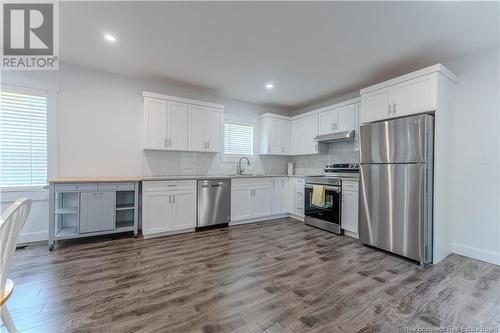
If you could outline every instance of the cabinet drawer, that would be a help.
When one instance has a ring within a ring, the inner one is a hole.
[[[167,190],[165,191],[175,190],[181,188],[191,188],[196,189],[196,180],[184,180],[180,181],[151,181],[143,182],[143,191],[158,191]]]
[[[135,184],[133,183],[99,183],[98,186],[99,190],[112,190],[121,191],[134,190],[135,188]]]
[[[80,184],[56,184],[55,187],[55,191],[58,192],[69,192],[90,191],[96,191],[98,187],[96,183],[84,183]]]
[[[344,191],[348,191],[357,192],[359,187],[359,183],[355,181],[342,181],[342,190]]]

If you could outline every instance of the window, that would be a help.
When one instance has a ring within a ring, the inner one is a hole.
[[[224,154],[229,155],[253,155],[254,142],[253,137],[254,133],[253,126],[243,124],[229,121],[225,121],[224,126]]]
[[[12,89],[6,89],[2,88],[0,95],[0,187],[31,187],[47,185],[47,98],[45,92],[37,91],[26,93]]]

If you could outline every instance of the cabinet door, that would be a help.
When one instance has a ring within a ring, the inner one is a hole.
[[[281,120],[272,118],[269,123],[269,132],[268,153],[270,154],[277,155],[282,154],[281,133]]]
[[[337,113],[336,111],[332,109],[333,110],[329,110],[319,113],[318,118],[319,116],[319,134],[321,135],[333,133],[335,129],[335,125],[337,122]]]
[[[217,152],[221,151],[220,145],[221,139],[221,112],[215,109],[205,108],[205,140],[207,143],[207,151],[213,152]]]
[[[142,215],[142,229],[144,235],[164,232],[168,232],[172,230],[172,214],[173,206],[171,203],[171,193],[167,191],[154,191],[152,192],[143,192]]]
[[[231,194],[231,221],[236,221],[241,220],[248,219],[252,217],[252,211],[253,189],[250,187],[233,187]]]
[[[207,151],[204,131],[205,127],[204,120],[204,109],[205,108],[193,105],[188,105],[188,150],[193,151]]]
[[[80,196],[80,225],[79,227],[80,233],[87,233],[114,229],[115,205],[115,191],[103,191],[101,192],[82,192]]]
[[[190,190],[186,190],[184,191],[177,191],[172,193],[173,216],[172,221],[172,230],[179,230],[192,228],[196,228],[196,191]]]
[[[400,116],[437,110],[437,75],[429,75],[427,76],[421,77],[398,84],[392,87],[390,92],[392,101],[392,116]]]
[[[282,210],[282,189],[280,185],[280,178],[274,178],[272,181],[272,193],[271,198],[272,204],[271,211],[272,215],[281,214]]]
[[[265,117],[267,118],[261,118],[259,121],[259,150],[260,154],[269,154],[270,148],[271,125],[271,118]]]
[[[166,149],[167,129],[168,117],[167,102],[163,100],[147,98],[144,99],[145,106],[145,133],[146,136],[145,141],[145,148],[160,149]]]
[[[287,191],[288,193],[288,212],[291,214],[297,215],[296,208],[296,178],[289,178],[288,181]]]
[[[296,119],[291,121],[291,154],[294,155],[298,155],[302,154],[303,150],[302,131],[302,123],[301,119]]]
[[[364,123],[384,119],[390,117],[389,102],[390,104],[389,95],[389,89],[381,89],[361,96],[361,123]]]
[[[271,208],[272,202],[271,198],[272,194],[272,186],[270,185],[268,186],[264,185],[254,186],[253,190],[252,211],[252,217],[258,217],[269,216],[271,215],[272,207]]]
[[[341,224],[342,229],[358,234],[358,192],[350,191],[342,191],[342,216],[341,220],[342,226]]]
[[[174,102],[169,102],[169,112],[168,149],[175,150],[187,150],[188,146],[188,115],[187,104]]]
[[[283,214],[288,213],[288,208],[289,204],[288,200],[288,178],[281,178],[279,179],[280,193],[280,201],[281,199],[280,212]]]
[[[355,129],[355,105],[350,105],[336,109],[337,119],[336,126],[335,124],[333,133],[340,132],[350,131]]]
[[[280,140],[281,144],[282,151],[281,149],[281,154],[286,155],[290,155],[291,151],[290,144],[291,146],[291,125],[290,121],[286,120],[281,120],[280,125],[281,129],[280,132],[281,136]]]
[[[314,142],[314,138],[318,135],[318,114],[302,118],[302,131],[303,135],[302,137],[304,150],[303,148],[303,154],[314,154],[318,153],[318,143]]]

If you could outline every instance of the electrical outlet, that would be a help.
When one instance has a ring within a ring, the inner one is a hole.
[[[480,164],[488,164],[489,162],[489,158],[487,154],[481,154],[480,157]]]

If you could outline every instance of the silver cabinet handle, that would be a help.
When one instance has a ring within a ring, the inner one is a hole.
[[[390,116],[391,112],[391,104],[389,104],[388,107],[388,113]]]
[[[393,103],[393,109],[392,107],[393,113],[396,113],[396,103]]]
[[[169,203],[171,203],[171,195],[169,195]]]
[[[176,199],[175,201],[176,195],[173,195],[173,203],[175,203]]]

